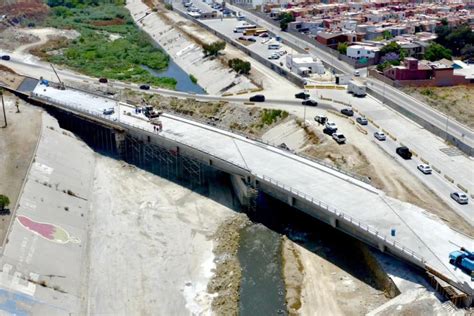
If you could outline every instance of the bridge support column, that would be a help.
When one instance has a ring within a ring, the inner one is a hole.
[[[125,138],[126,136],[124,132],[119,131],[115,131],[114,134],[115,139],[116,151],[119,157],[123,157],[125,153],[126,148],[125,143]]]
[[[256,212],[257,208],[257,203],[258,191],[257,186],[256,179],[252,177],[247,177],[245,180],[241,177],[237,175],[232,175],[231,173],[230,177],[232,186],[237,197],[241,205],[245,207],[250,212]]]
[[[338,226],[338,222],[337,218],[333,217],[332,217],[328,220],[330,221],[330,225],[335,228],[339,227]]]

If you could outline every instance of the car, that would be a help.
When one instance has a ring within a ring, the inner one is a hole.
[[[114,113],[114,108],[107,108],[109,109],[104,109],[103,112],[104,115],[110,115]]]
[[[251,37],[246,39],[248,40],[246,41],[255,42],[256,42],[256,39]]]
[[[332,130],[334,132],[336,132],[338,127],[337,126],[334,122],[330,121],[326,121],[325,125],[325,129]]]
[[[427,174],[431,174],[432,172],[432,168],[427,164],[419,164],[418,166],[417,164],[417,169],[421,171],[422,173]]]
[[[354,115],[354,113],[352,109],[350,108],[345,108],[340,111],[340,112],[345,115],[350,117]]]
[[[404,146],[403,146],[396,148],[396,153],[404,159],[407,160],[411,159],[412,155],[412,154],[408,147]]]
[[[267,33],[261,33],[259,36],[259,37],[264,38],[268,38],[269,36],[269,34]]]
[[[468,198],[467,194],[466,194],[462,192],[454,192],[450,194],[450,197],[454,200],[460,204],[468,204]]]
[[[314,120],[320,124],[325,124],[328,120],[328,118],[326,116],[322,115],[316,115],[314,118]]]
[[[107,83],[108,81],[108,79],[106,78],[100,78],[99,81],[101,83]]]
[[[243,40],[243,41],[247,40],[247,38],[243,36],[238,37],[238,40]]]
[[[360,72],[357,70],[354,71],[354,76],[356,77],[360,77]]]
[[[309,99],[302,101],[302,105],[315,106],[319,105],[318,104],[318,102],[312,99]]]
[[[332,134],[332,138],[339,144],[341,144],[345,143],[346,139],[344,135],[341,133],[336,132]]]
[[[306,92],[301,92],[296,94],[295,93],[295,98],[302,99],[306,100],[307,99],[311,96]]]
[[[374,137],[380,141],[384,141],[386,140],[386,136],[383,132],[379,131],[378,131],[374,133]]]
[[[7,60],[6,61],[10,60],[10,56],[8,55],[5,55],[1,56],[2,61],[3,60]]]
[[[359,117],[356,119],[357,123],[359,123],[361,125],[368,125],[368,120],[364,117]]]
[[[150,86],[146,84],[141,84],[139,88],[143,90],[149,90],[150,88]]]
[[[269,55],[268,59],[275,60],[280,58],[280,57],[279,55],[274,53],[274,54]]]
[[[254,102],[264,102],[265,100],[265,96],[263,95],[255,95],[251,97],[250,96],[249,101]]]

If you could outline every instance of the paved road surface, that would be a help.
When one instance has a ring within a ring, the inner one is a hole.
[[[297,37],[290,33],[281,31],[280,28],[250,12],[229,4],[225,4],[229,9],[243,12],[247,19],[266,28],[286,40],[295,44],[302,49],[309,48],[309,52],[339,70],[345,73],[353,73],[354,69],[351,65],[339,60],[323,50],[316,47],[308,42]],[[416,113],[421,115],[434,125],[440,127],[444,130],[446,129],[446,115],[440,113],[434,110],[429,106],[412,98],[404,93],[394,88],[386,86],[386,92],[388,97],[396,101],[398,105],[410,111],[416,109]],[[464,141],[473,148],[474,146],[474,132],[466,126],[453,120],[448,120],[448,131],[452,132],[454,136]],[[369,78],[370,82],[375,85],[375,91],[382,91],[383,82],[373,78]]]

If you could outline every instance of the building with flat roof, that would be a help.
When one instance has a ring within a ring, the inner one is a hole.
[[[323,64],[319,59],[315,59],[309,54],[288,54],[286,57],[286,65],[288,69],[297,74],[303,76],[308,76],[311,74],[319,74],[321,75],[325,73],[325,68]]]

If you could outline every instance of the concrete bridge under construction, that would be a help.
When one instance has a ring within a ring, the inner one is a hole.
[[[391,198],[372,186],[366,180],[322,162],[298,155],[272,145],[180,116],[164,113],[160,118],[164,128],[159,132],[142,113],[135,113],[135,106],[70,88],[63,90],[41,84],[37,80],[26,78],[16,89],[6,88],[53,109],[64,117],[63,125],[83,124],[73,130],[83,129],[83,133],[77,133],[86,140],[94,141],[100,148],[115,153],[124,159],[140,166],[148,166],[162,174],[168,173],[178,178],[185,178],[192,182],[202,182],[207,169],[214,168],[230,174],[235,191],[242,204],[255,211],[258,207],[255,197],[262,192],[278,199],[382,251],[425,270],[435,286],[458,305],[471,305],[474,297],[474,282],[471,277],[449,263],[448,254],[457,249],[456,244],[473,249],[474,240],[449,228],[439,219],[429,215],[426,211],[414,205]],[[114,108],[114,114],[104,115],[103,110]]]

